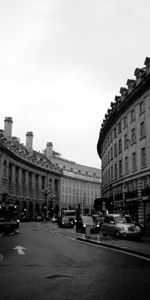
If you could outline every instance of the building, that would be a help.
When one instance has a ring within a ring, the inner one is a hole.
[[[62,208],[75,208],[81,207],[82,212],[87,209],[91,212],[95,198],[100,197],[100,170],[95,168],[80,165],[66,159],[61,158],[60,154],[54,151],[52,143],[48,142],[43,153],[38,152],[33,149],[33,132],[26,132],[26,145],[23,145],[18,137],[12,136],[12,126],[13,122],[11,117],[6,117],[4,121],[4,130],[0,130],[0,202],[10,200],[18,206],[18,214],[24,216],[29,219],[33,219],[40,215],[45,216],[50,215],[59,214]]]
[[[63,171],[63,176],[61,180],[60,206],[63,210],[64,208],[69,209],[69,208],[76,209],[80,207],[82,213],[86,212],[90,213],[93,208],[94,200],[101,197],[101,171],[100,169],[78,164],[73,161],[62,158],[60,154],[54,151],[53,150],[53,144],[51,143],[47,143],[47,147],[44,152],[45,152],[47,157],[54,163],[58,165]]]
[[[150,58],[146,57],[143,68],[136,68],[134,73],[135,79],[128,79],[125,87],[120,87],[120,95],[115,97],[115,101],[111,102],[110,108],[108,109],[101,126],[97,147],[98,153],[102,161],[102,193],[103,203],[109,211],[123,211],[132,215],[140,222],[144,224],[146,229],[149,230],[150,216]]]
[[[13,122],[11,117],[6,117],[4,123],[4,130],[0,130],[0,202],[10,200],[17,205],[19,215],[23,214],[27,218],[32,219],[39,215],[53,214],[59,210],[60,194],[60,183],[62,175],[62,171],[56,164],[49,161],[45,155],[33,150],[33,132],[27,132],[26,137],[26,146],[20,143],[19,138],[12,136],[12,124]]]

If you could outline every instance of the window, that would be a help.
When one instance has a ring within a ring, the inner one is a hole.
[[[125,116],[124,119],[124,128],[128,127],[127,126],[127,116]]]
[[[117,164],[115,164],[115,178],[117,178]]]
[[[132,170],[133,172],[136,171],[136,152],[133,152],[132,155]]]
[[[128,161],[128,157],[126,155],[125,160],[125,174],[128,174],[129,168]]]
[[[128,146],[128,141],[129,141],[126,133],[124,136],[124,148],[127,148]]]
[[[108,150],[108,164],[110,161],[110,152]]]
[[[111,168],[111,179],[113,179],[113,165]]]
[[[144,122],[145,121],[141,122],[140,127],[140,136],[141,138],[145,137],[145,126]]]
[[[142,168],[146,167],[146,151],[145,147],[141,149],[141,168]]]
[[[111,161],[113,158],[113,148],[111,146]]]
[[[136,131],[134,127],[131,132],[131,143],[135,143],[136,141]]]
[[[134,121],[135,119],[135,110],[133,108],[131,111],[131,121]]]
[[[119,141],[119,153],[122,152],[122,142],[120,138]]]
[[[139,105],[139,114],[145,113],[144,112],[144,102],[142,100]]]
[[[121,122],[119,122],[118,125],[118,134],[121,133]]]
[[[117,144],[114,144],[114,157],[117,156]]]
[[[122,175],[122,160],[119,160],[119,177],[123,176]]]
[[[117,134],[116,128],[114,128],[114,138],[116,138]]]

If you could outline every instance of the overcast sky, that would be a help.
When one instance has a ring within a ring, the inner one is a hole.
[[[47,142],[52,142],[54,150],[61,153],[62,157],[72,160],[77,163],[99,168],[101,164],[96,148],[101,123],[111,103],[119,92],[121,86],[125,86],[128,78],[134,78],[134,72],[136,68],[144,67],[145,58],[150,56],[150,0],[128,0],[124,1],[116,0],[0,0],[0,112],[0,128],[4,128],[4,117],[13,117],[12,135],[20,138],[20,142],[26,144],[26,131],[32,131],[34,135],[33,142],[33,150],[41,151],[45,148]]]

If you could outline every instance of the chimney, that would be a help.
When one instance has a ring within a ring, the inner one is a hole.
[[[31,132],[27,132],[26,135],[26,147],[29,152],[33,152],[33,133]]]
[[[150,57],[146,57],[144,64],[145,64],[146,68],[146,74],[148,75],[150,72]]]
[[[5,117],[4,124],[4,136],[8,139],[6,140],[11,141],[12,135],[12,124],[13,122],[11,117]]]
[[[145,72],[145,68],[139,69],[141,68],[136,68],[134,74],[136,77],[136,85],[138,85],[141,81]]]
[[[53,156],[53,144],[50,142],[49,141],[46,145],[46,156],[50,161]]]
[[[131,79],[128,79],[126,84],[128,87],[128,91],[129,93],[133,91],[132,90],[134,89],[135,84],[135,80]]]

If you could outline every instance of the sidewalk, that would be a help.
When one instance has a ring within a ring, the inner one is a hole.
[[[83,235],[83,237],[79,237],[76,239],[83,241],[90,242],[88,243],[93,243],[98,245],[107,247],[120,250],[126,252],[136,254],[150,259],[150,237],[145,237],[143,236],[139,242],[133,240],[121,239],[116,239],[112,237],[109,236],[105,237],[100,233],[99,235],[97,234]]]

